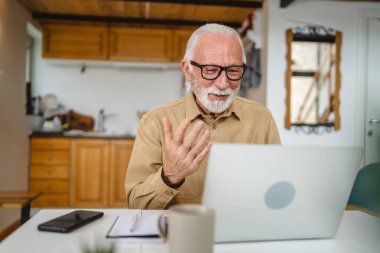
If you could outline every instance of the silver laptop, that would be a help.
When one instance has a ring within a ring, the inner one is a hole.
[[[229,242],[318,238],[326,238],[333,237],[336,233],[363,157],[363,149],[358,147],[328,147],[264,145],[234,144],[213,144],[208,162],[202,204],[212,208],[216,209],[215,232],[215,242]]]

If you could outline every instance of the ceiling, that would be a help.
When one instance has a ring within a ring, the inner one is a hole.
[[[239,27],[246,17],[256,9],[261,8],[264,0],[161,0],[155,0],[149,1],[135,0],[133,1],[125,0],[29,0],[18,0],[25,8],[31,12],[34,19],[39,20],[66,20],[85,21],[106,22],[129,23],[150,25],[148,24],[171,25],[182,26],[186,25],[195,26],[208,22],[214,22],[223,23],[235,27]]]
[[[17,0],[31,13],[33,18],[38,21],[49,20],[58,20],[81,21],[131,24],[147,25],[194,26],[198,26],[208,22],[222,23],[234,27],[240,27],[244,20],[257,9],[261,9],[265,0]],[[286,8],[298,1],[296,0],[280,0],[280,7]],[[343,0],[341,1],[363,2],[380,2],[380,0]],[[329,0],[332,1],[339,1],[341,0]]]

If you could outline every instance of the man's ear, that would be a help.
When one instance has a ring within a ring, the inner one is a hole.
[[[186,80],[191,80],[191,78],[189,64],[183,59],[181,63],[181,65],[182,71],[184,75]]]

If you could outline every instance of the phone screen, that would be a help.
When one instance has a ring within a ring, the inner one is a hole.
[[[38,230],[43,231],[59,232],[66,233],[72,231],[93,221],[103,216],[103,212],[92,211],[80,210],[75,211],[71,212],[62,216],[55,218],[44,223],[38,225]]]

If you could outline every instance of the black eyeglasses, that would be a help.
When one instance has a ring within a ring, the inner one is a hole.
[[[222,72],[223,71],[225,71],[227,75],[227,78],[232,81],[236,81],[241,80],[247,68],[246,64],[240,65],[236,65],[228,66],[224,67],[216,65],[203,65],[199,64],[194,61],[190,61],[190,64],[197,67],[201,69],[201,75],[204,79],[209,80],[214,80],[218,78]]]

